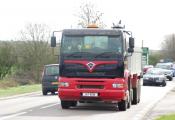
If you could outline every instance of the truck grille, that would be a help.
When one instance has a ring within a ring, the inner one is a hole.
[[[77,88],[82,89],[104,89],[104,86],[102,85],[77,85]]]
[[[83,65],[79,64],[64,64],[64,67],[63,65],[60,72],[60,76],[71,77],[77,77],[81,78],[79,77],[88,78],[108,78],[123,77],[124,69],[123,70],[123,65],[115,64],[109,64],[96,66],[94,70],[92,71],[94,72],[89,72],[87,68]]]

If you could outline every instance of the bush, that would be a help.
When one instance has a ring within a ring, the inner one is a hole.
[[[11,87],[15,87],[19,85],[17,81],[13,80],[9,80],[5,79],[6,80],[1,80],[0,83],[0,88],[4,88],[3,89]]]

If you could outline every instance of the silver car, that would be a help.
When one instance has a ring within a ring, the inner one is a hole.
[[[172,81],[173,79],[174,74],[174,70],[172,70],[170,64],[168,63],[156,63],[158,64],[154,67],[164,69],[162,70],[165,75],[167,78],[168,79],[170,80],[168,81]]]
[[[158,86],[162,85],[160,86],[166,86],[166,77],[163,72],[162,69],[156,68],[151,68],[146,72],[147,73],[143,75],[143,83],[144,87],[146,85],[160,85]]]

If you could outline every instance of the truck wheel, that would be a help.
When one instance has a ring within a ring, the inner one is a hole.
[[[133,88],[133,99],[132,104],[136,105],[138,102],[138,93],[137,88]]]
[[[76,107],[77,105],[77,101],[72,101],[71,104],[72,107]]]
[[[43,89],[42,91],[43,95],[47,95],[47,90]]]
[[[128,110],[131,106],[131,100],[132,96],[130,95],[132,95],[130,91],[129,98],[129,100],[127,104],[127,106]]]
[[[130,99],[127,105],[128,110],[131,106],[131,101]]]
[[[126,111],[127,107],[127,101],[125,100],[120,101],[122,102],[118,102],[118,107],[119,111]]]
[[[61,99],[61,105],[62,109],[69,109],[70,105],[71,107],[72,102],[70,101],[62,101]]]

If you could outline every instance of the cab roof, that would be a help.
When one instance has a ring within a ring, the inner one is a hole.
[[[86,29],[67,29],[63,30],[63,35],[69,35],[67,36],[72,35],[78,36],[87,35],[95,35],[93,36],[98,35],[102,35],[106,36],[104,35],[111,36],[121,35],[122,31],[123,30],[109,29],[96,29],[88,28]]]

